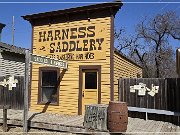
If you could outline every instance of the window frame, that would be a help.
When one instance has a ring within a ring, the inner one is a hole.
[[[46,104],[50,105],[54,105],[58,106],[59,104],[59,92],[60,88],[59,90],[60,86],[60,81],[59,83],[60,75],[60,69],[57,67],[39,67],[39,73],[38,88],[38,97],[37,104],[42,105],[46,105]],[[49,102],[43,102],[42,99],[42,74],[43,70],[45,72],[52,71],[56,71],[57,73],[57,102],[53,103]]]

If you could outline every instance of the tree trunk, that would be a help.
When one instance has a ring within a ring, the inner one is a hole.
[[[156,70],[156,78],[159,78],[160,77],[159,64],[157,57],[155,57]]]

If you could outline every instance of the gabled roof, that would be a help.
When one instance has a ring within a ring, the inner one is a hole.
[[[138,64],[133,60],[129,58],[124,54],[120,52],[119,51],[118,49],[114,47],[114,52],[122,57],[131,63],[141,68],[144,68]]]
[[[19,47],[18,47],[11,45],[1,42],[0,43],[0,51],[4,51],[11,52],[19,54],[21,54],[25,55],[25,50],[27,49]]]

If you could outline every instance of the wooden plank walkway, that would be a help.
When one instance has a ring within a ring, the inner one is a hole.
[[[83,124],[84,116],[76,115],[65,115],[57,114],[45,113],[41,113],[29,112],[28,119],[29,117],[29,123],[30,127],[35,128],[40,128],[54,130],[61,131],[65,131],[73,133],[79,133],[94,132],[83,127]],[[145,120],[137,118],[130,118],[129,116],[128,121],[128,128],[126,134],[138,134],[142,133],[151,134],[156,134],[165,133],[170,134],[168,133],[175,134],[180,134],[180,127],[167,122],[158,121],[150,120]],[[14,110],[10,109],[9,111],[8,109],[8,124],[22,126],[23,111],[19,110]],[[0,109],[0,123],[2,123],[3,116],[2,109]]]

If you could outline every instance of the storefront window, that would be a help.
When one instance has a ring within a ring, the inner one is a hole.
[[[40,80],[39,85],[40,85],[39,88],[39,103],[43,103],[56,104],[58,103],[58,96],[59,98],[58,89],[58,73],[57,68],[40,68],[40,77],[39,82]]]

